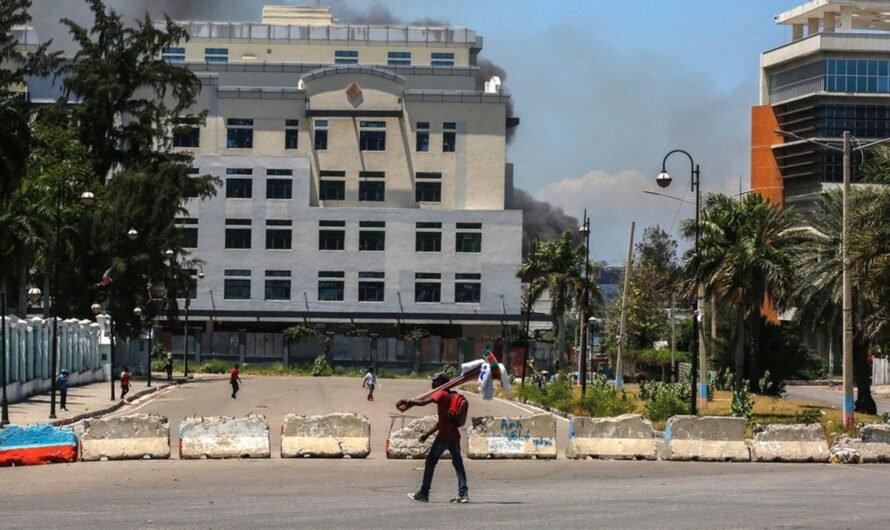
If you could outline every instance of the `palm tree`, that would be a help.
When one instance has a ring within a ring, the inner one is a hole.
[[[565,367],[565,314],[583,296],[585,251],[584,246],[574,246],[572,230],[566,230],[556,239],[544,242],[539,246],[536,253],[521,264],[517,275],[530,283],[526,296],[526,301],[530,306],[539,299],[544,292],[548,292],[551,299],[551,318],[557,339],[558,349],[557,357],[561,366]],[[596,295],[591,291],[593,301]],[[592,283],[595,276],[591,275]]]
[[[735,320],[731,344],[734,349],[735,387],[741,389],[745,367],[746,325],[756,317],[759,322],[760,310],[767,300],[782,308],[789,298],[793,275],[793,271],[787,249],[792,240],[793,216],[779,205],[757,194],[749,194],[738,200],[722,194],[712,194],[706,198],[701,217],[700,263],[696,262],[694,253],[690,251],[685,255],[687,271],[698,271],[708,293],[715,296],[721,303],[735,307]],[[694,220],[685,220],[682,227],[684,236],[691,239],[695,234]],[[759,375],[752,355],[749,365],[749,380],[756,380]]]

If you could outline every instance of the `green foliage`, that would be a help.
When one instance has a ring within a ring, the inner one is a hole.
[[[231,370],[231,366],[227,363],[218,359],[215,358],[202,362],[197,371],[207,374],[222,374],[227,373]]]
[[[794,417],[794,423],[807,424],[817,424],[821,423],[822,411],[817,408],[806,408],[796,413]]]
[[[316,377],[321,376],[330,376],[334,374],[333,370],[324,354],[320,354],[322,355],[317,356],[313,362],[311,370],[311,375]]]
[[[580,400],[579,405],[588,416],[595,417],[611,417],[632,412],[636,409],[634,401],[623,389],[619,395],[614,386],[606,377],[596,376],[588,384],[586,393]]]
[[[640,383],[640,390],[639,397],[646,401],[644,415],[652,421],[662,421],[672,416],[689,413],[689,405],[691,397],[691,388],[689,384],[671,383],[652,381],[650,382]]]
[[[311,325],[307,323],[300,323],[293,326],[286,328],[283,333],[285,340],[289,343],[295,343],[307,337],[313,337],[317,335],[317,330]]]
[[[741,390],[733,392],[733,396],[731,404],[731,415],[735,417],[745,418],[749,424],[753,419],[754,401],[753,395],[748,390],[749,383],[746,379],[742,386]]]
[[[456,377],[461,374],[460,369],[457,365],[448,364],[443,367],[442,372],[446,374],[452,378]]]

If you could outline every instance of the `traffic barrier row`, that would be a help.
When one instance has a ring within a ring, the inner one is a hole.
[[[862,425],[857,439],[840,436],[829,450],[820,425],[755,425],[753,440],[746,439],[746,422],[743,418],[676,416],[667,421],[661,450],[660,436],[649,421],[638,415],[624,415],[612,418],[575,417],[571,419],[566,457],[573,458],[699,461],[832,462],[855,463],[890,462],[890,425],[876,424]],[[73,430],[44,424],[26,427],[8,426],[0,430],[0,466],[41,464],[60,462],[137,459],[164,459],[170,457],[170,431],[168,419],[154,415],[136,414],[127,416],[84,421],[79,441]],[[367,417],[352,413],[339,413],[320,416],[286,415],[281,428],[281,458],[364,458],[370,454],[370,423]],[[550,459],[557,458],[556,417],[546,413],[524,418],[475,417],[467,431],[467,457],[474,459]],[[184,419],[179,427],[179,455],[181,459],[270,458],[271,451],[269,423],[264,416],[252,415],[241,418],[211,417]],[[420,443],[419,438],[437,423],[435,415],[413,419],[390,433],[386,443],[387,459],[420,459],[426,457],[434,437]]]

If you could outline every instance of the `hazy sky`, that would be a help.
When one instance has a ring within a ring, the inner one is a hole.
[[[393,16],[405,21],[431,18],[473,28],[485,38],[483,55],[508,70],[506,83],[522,123],[508,151],[508,159],[515,163],[515,184],[579,217],[585,207],[590,214],[592,258],[622,262],[631,219],[637,220],[639,234],[645,226],[658,224],[676,234],[677,219],[694,214],[691,205],[641,193],[652,188],[664,154],[675,147],[689,150],[701,166],[703,190],[737,192],[739,176],[746,190],[749,182],[750,136],[750,107],[757,102],[759,53],[789,41],[790,30],[773,22],[774,15],[800,4],[805,0],[443,0],[321,1],[321,5],[333,4],[335,15],[346,21]],[[166,8],[179,18],[234,20],[260,19],[262,0],[118,0],[109,2],[129,13]],[[35,26],[46,35],[60,16],[70,16],[83,4],[82,0],[35,0]],[[689,160],[677,157],[668,162],[676,181],[666,192],[689,198]],[[268,3],[316,4],[311,1],[274,0]]]

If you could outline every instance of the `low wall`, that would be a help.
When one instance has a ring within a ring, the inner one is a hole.
[[[566,452],[567,458],[583,459],[588,457],[598,459],[632,459],[655,460],[657,456],[655,433],[651,422],[636,414],[628,414],[615,417],[605,418],[573,417],[569,427],[569,440]]]
[[[492,458],[505,459],[519,459],[538,458],[553,459],[557,457],[556,429],[556,417],[548,412],[524,418],[473,417],[472,427],[469,431],[468,448],[468,457],[474,459]]]
[[[859,438],[854,439],[842,434],[835,442],[830,449],[831,461],[837,463],[867,463],[890,462],[890,424],[865,424],[860,427]]]
[[[281,430],[281,458],[306,457],[315,457],[330,458],[337,457],[366,458],[370,453],[370,420],[365,416],[354,413],[335,413],[326,415],[306,417],[293,414],[286,415]]]
[[[170,458],[170,437],[169,424],[166,418],[156,415],[134,414],[121,417],[84,420],[81,436],[81,457],[82,461],[141,459],[145,458],[158,459]]]
[[[671,417],[667,422],[665,432],[666,455],[669,460],[726,461],[750,461],[750,454],[746,439],[746,422],[744,418],[710,416],[704,417],[682,415]]]
[[[820,424],[799,424],[789,425],[775,424],[771,425],[755,426],[755,435],[751,445],[751,456],[753,461],[764,462],[778,461],[783,462],[827,462],[829,458],[829,448],[824,436],[823,430]]]
[[[179,453],[181,459],[197,459],[206,458],[210,459],[233,458],[269,458],[271,454],[269,424],[264,416],[252,415],[242,418],[219,417],[187,418],[181,422],[179,432],[180,442]]]
[[[78,454],[78,444],[77,439],[73,431],[69,429],[56,427],[48,424],[39,424],[26,427],[10,425],[0,429],[0,466],[45,464],[61,462],[71,462],[76,461]]]

